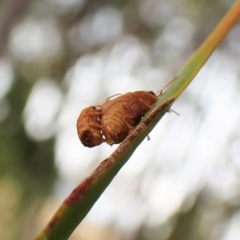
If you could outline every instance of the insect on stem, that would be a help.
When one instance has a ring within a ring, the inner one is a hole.
[[[172,104],[175,100],[175,97],[172,97],[168,99],[163,103],[159,106],[151,113],[150,114],[147,118],[142,121],[147,127],[153,120],[156,116],[166,108]]]
[[[127,136],[125,140],[127,140],[131,143],[133,142],[136,137],[137,137],[140,132],[144,131],[147,127],[155,118],[158,114],[168,107],[170,107],[173,102],[174,102],[176,98],[174,97],[172,97],[168,99],[154,110],[146,119],[142,120],[142,122]]]

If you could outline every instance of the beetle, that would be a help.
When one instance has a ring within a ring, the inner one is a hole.
[[[101,130],[100,119],[101,113],[101,109],[99,105],[95,106],[91,106],[82,110],[77,120],[77,130],[79,138],[83,145],[89,147],[93,147],[99,145],[103,142],[104,142],[103,136]]]
[[[101,129],[107,143],[111,145],[119,143],[123,141],[124,139],[140,121],[150,108],[154,105],[158,98],[158,97],[154,92],[150,91],[149,92],[145,91],[138,91],[134,92],[129,92],[125,94],[113,99],[109,98],[101,105],[101,119],[100,123],[101,125]]]
[[[106,142],[111,145],[113,144],[122,142],[124,139],[133,129],[140,121],[147,112],[155,103],[159,97],[163,94],[163,90],[160,90],[157,95],[151,91],[141,91],[131,92],[121,95],[117,94],[105,100],[102,105],[98,105],[89,107],[85,109],[81,112],[77,121],[77,125],[78,135],[83,145],[89,147],[93,147],[99,145],[103,142]],[[179,77],[175,77],[170,81],[164,89],[167,87]],[[117,95],[121,96],[111,99]]]

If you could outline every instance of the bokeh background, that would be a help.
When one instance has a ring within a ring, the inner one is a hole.
[[[134,0],[130,1],[110,0],[6,0],[0,2],[0,221],[1,240],[21,240],[32,239],[48,221],[59,205],[78,183],[87,177],[117,146],[110,147],[105,144],[91,149],[81,146],[76,130],[76,120],[82,108],[102,102],[111,95],[139,90],[152,90],[156,92],[161,89],[172,79],[195,50],[211,31],[235,1],[227,0],[157,0]],[[238,23],[197,76],[195,80],[173,106],[180,116],[173,113],[167,114],[150,135],[151,141],[145,140],[115,178],[70,239],[97,240],[240,240],[240,52],[240,23]]]

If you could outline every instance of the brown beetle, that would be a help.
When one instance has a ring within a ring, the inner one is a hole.
[[[149,92],[143,91],[130,92],[113,99],[112,98],[113,96],[105,100],[105,102],[101,105],[94,106],[84,109],[81,113],[77,121],[77,128],[79,137],[83,145],[89,147],[93,147],[99,145],[103,142],[106,142],[111,145],[113,144],[122,142],[123,140],[132,130],[140,121],[150,108],[154,105],[157,100],[162,94],[164,90],[161,90],[157,95],[149,90]],[[168,87],[171,83],[177,79],[177,76],[170,81],[164,89]]]
[[[124,139],[140,121],[141,119],[154,104],[158,97],[153,92],[139,91],[134,92],[130,92],[113,99],[108,99],[102,104],[101,109],[102,114],[101,117],[101,126],[102,132],[105,138],[105,141],[110,145],[119,143],[123,141]]]
[[[99,106],[93,106],[83,109],[78,118],[77,123],[77,129],[79,138],[83,145],[89,147],[93,147],[99,145],[104,141],[103,136],[101,130],[100,120],[101,110]]]

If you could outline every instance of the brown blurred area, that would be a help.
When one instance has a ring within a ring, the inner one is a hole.
[[[0,230],[1,240],[23,240],[32,239],[47,222],[67,194],[103,160],[113,150],[105,145],[91,151],[80,146],[75,129],[75,122],[80,111],[83,107],[103,101],[108,96],[124,91],[141,90],[160,90],[174,76],[232,5],[235,1],[217,0],[206,1],[198,0],[160,1],[152,0],[135,0],[129,1],[111,0],[42,0],[6,0],[0,2]],[[171,195],[177,203],[174,209],[164,215],[160,210],[153,210],[156,205],[161,209],[161,198],[168,199],[168,186],[178,190],[177,180],[172,176],[182,175],[176,169],[190,168],[186,160],[190,155],[193,162],[195,157],[192,152],[196,143],[192,139],[188,143],[185,152],[181,152],[181,144],[183,140],[173,140],[179,129],[163,141],[173,142],[172,151],[168,150],[168,155],[156,156],[160,150],[156,146],[156,155],[152,155],[152,168],[148,165],[142,167],[135,177],[123,177],[128,183],[115,182],[101,202],[76,230],[70,239],[75,240],[191,240],[230,240],[240,239],[240,193],[239,189],[240,183],[239,173],[240,169],[240,128],[237,114],[235,122],[229,122],[229,126],[235,126],[226,130],[227,141],[220,167],[216,162],[198,178],[195,187],[178,187],[185,190]],[[239,23],[221,45],[215,59],[227,59],[229,65],[223,64],[231,73],[236,72],[233,78],[234,89],[239,93],[240,27]],[[193,90],[186,93],[179,101],[180,115],[199,120],[198,135],[202,133],[207,110],[201,105],[210,105],[197,86]],[[152,194],[151,189],[153,185],[158,189],[166,189],[160,195]],[[112,188],[117,188],[128,197],[122,200]],[[157,162],[160,158],[167,159],[165,164]],[[152,140],[147,146],[151,145],[157,137],[153,134]],[[202,84],[203,88],[209,85],[207,81]],[[222,148],[215,144],[216,152]],[[119,202],[124,203],[121,208],[117,206]],[[192,102],[191,109],[185,106]],[[238,113],[237,106],[232,116]],[[180,162],[174,165],[179,155]],[[237,95],[232,95],[234,99],[238,100]],[[189,132],[193,139],[198,138]],[[102,203],[102,212],[98,210]],[[192,172],[193,177],[199,174]],[[201,153],[208,149],[202,148]],[[157,180],[160,175],[165,177]],[[221,115],[228,115],[227,111]],[[72,151],[73,146],[77,152]],[[221,155],[211,156],[217,158]]]

